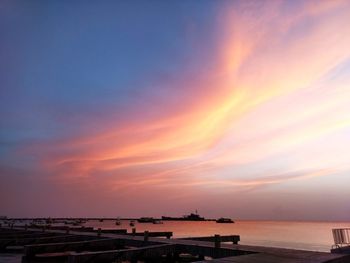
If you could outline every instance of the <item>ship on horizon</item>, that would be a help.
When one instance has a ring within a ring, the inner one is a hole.
[[[203,221],[207,220],[205,218],[200,216],[196,210],[196,213],[192,213],[188,215],[184,215],[183,217],[174,217],[162,216],[162,220],[169,221]]]

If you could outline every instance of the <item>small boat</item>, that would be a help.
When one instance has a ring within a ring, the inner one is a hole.
[[[117,219],[115,223],[115,225],[121,225],[121,223],[120,219]]]
[[[234,223],[234,221],[232,219],[228,218],[220,218],[216,220],[216,223]]]
[[[135,226],[135,221],[133,220],[131,220],[129,224],[131,226]]]
[[[139,223],[152,223],[156,220],[151,217],[142,217],[137,220]]]

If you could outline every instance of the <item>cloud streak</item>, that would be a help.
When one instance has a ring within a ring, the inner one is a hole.
[[[131,191],[159,191],[159,197],[166,188],[172,192],[181,191],[184,196],[201,196],[205,201],[208,191],[224,191],[229,197],[232,192],[253,191],[273,185],[284,187],[291,181],[302,180],[307,184],[328,178],[339,172],[338,168],[348,169],[345,158],[336,157],[348,153],[343,146],[350,128],[350,108],[349,91],[350,79],[346,76],[349,71],[350,49],[349,18],[350,6],[348,1],[325,1],[315,4],[311,2],[290,2],[276,1],[266,2],[242,1],[234,4],[226,3],[215,12],[215,45],[207,49],[212,53],[203,58],[196,54],[191,55],[191,68],[184,66],[164,75],[154,75],[153,87],[145,87],[148,80],[139,79],[136,83],[137,95],[143,103],[117,106],[106,105],[105,115],[77,118],[77,130],[71,134],[53,136],[46,139],[30,140],[20,145],[12,153],[14,159],[29,155],[34,156],[27,168],[34,166],[42,174],[47,174],[54,184],[98,181],[101,187],[107,189],[112,198],[118,198],[119,194],[127,195]],[[320,164],[311,160],[317,151],[322,153]],[[203,43],[195,43],[196,49],[206,50]],[[70,120],[59,118],[64,125],[69,126]],[[323,138],[332,138],[329,143]]]

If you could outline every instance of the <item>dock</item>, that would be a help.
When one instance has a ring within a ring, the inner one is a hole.
[[[172,232],[153,232],[147,231],[140,233],[135,230],[130,233],[125,231],[93,229],[71,229],[66,227],[61,229],[44,227],[40,228],[18,227],[0,227],[0,252],[8,253],[10,251],[15,251],[23,254],[22,263],[39,262],[46,262],[57,259],[61,262],[76,263],[101,262],[128,262],[135,263],[141,260],[148,263],[153,262],[198,262],[227,263],[231,262],[244,263],[325,263],[345,263],[350,262],[350,255],[339,254],[267,247],[242,245],[238,244],[241,238],[237,235],[222,236],[218,235],[204,237],[172,238]]]

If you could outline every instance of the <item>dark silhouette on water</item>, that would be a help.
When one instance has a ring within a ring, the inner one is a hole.
[[[234,223],[234,221],[232,219],[228,218],[220,218],[216,220],[216,223]]]
[[[185,215],[182,217],[172,217],[162,216],[162,220],[175,221],[203,221],[207,220],[205,218],[200,216],[196,210],[196,213],[192,213],[189,215]]]

